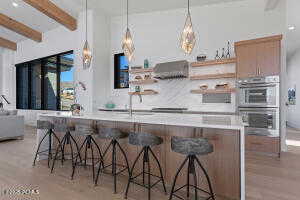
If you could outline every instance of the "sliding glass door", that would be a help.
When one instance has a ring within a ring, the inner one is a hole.
[[[70,106],[74,103],[74,89],[73,68],[74,58],[73,51],[64,53],[16,65],[17,91],[17,108],[20,109],[49,110],[70,110]]]

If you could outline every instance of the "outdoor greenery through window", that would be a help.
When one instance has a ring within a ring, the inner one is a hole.
[[[17,109],[49,110],[70,110],[71,105],[74,104],[74,67],[73,68],[74,60],[73,50],[69,52],[63,53],[56,55],[27,62],[16,65],[16,73]]]

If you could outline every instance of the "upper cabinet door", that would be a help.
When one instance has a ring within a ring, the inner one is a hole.
[[[249,45],[244,45],[236,46],[235,51],[236,51],[237,65],[236,69],[237,73],[237,78],[244,78],[253,77],[257,76],[257,57],[256,46],[251,44]]]
[[[268,76],[279,75],[280,73],[281,54],[280,53],[280,41],[273,41],[269,42],[261,43],[257,44],[257,60],[258,76]]]
[[[235,44],[235,48],[237,63],[236,69],[238,78],[244,78],[264,76],[269,76],[280,75],[281,57],[281,45],[282,35],[277,35],[269,37],[250,40],[237,42]]]

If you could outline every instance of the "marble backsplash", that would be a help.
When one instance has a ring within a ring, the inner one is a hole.
[[[160,80],[156,83],[142,86],[143,89],[153,89],[159,93],[156,95],[147,95],[143,96],[143,102],[141,103],[139,102],[139,98],[134,96],[133,99],[133,109],[150,109],[154,107],[166,107],[187,108],[191,111],[225,112],[235,112],[236,106],[236,94],[234,93],[231,94],[231,103],[202,103],[202,94],[192,94],[190,91],[193,89],[199,89],[199,86],[203,84],[208,84],[209,89],[213,89],[217,83],[229,83],[230,87],[235,87],[235,79],[224,79],[202,80],[190,80],[189,78],[180,79]],[[200,75],[222,73],[235,73],[235,64],[227,64],[223,65],[204,67],[194,68],[190,68],[190,75]],[[129,100],[128,89],[123,89],[119,90],[113,90],[112,94],[110,98],[117,106],[117,108],[124,108],[129,105]],[[131,86],[129,90],[132,91],[134,90],[134,86]],[[134,79],[134,75],[131,75],[130,79]]]

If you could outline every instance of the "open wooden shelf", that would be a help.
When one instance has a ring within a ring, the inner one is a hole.
[[[195,62],[191,63],[191,67],[202,67],[215,65],[228,64],[232,63],[236,63],[236,58],[229,58],[227,59],[211,60],[209,60],[201,62]]]
[[[223,74],[212,74],[202,75],[198,75],[190,76],[190,80],[204,80],[215,79],[230,78],[235,78],[236,76],[236,74],[234,73],[225,73]]]
[[[137,69],[129,70],[130,75],[131,74],[135,74],[146,73],[153,72],[153,68],[145,68],[147,69],[144,68],[142,69]]]
[[[153,79],[148,79],[144,80],[141,80],[129,81],[129,84],[139,85],[148,84],[152,84],[157,82],[157,80]]]
[[[155,91],[145,91],[143,92],[129,92],[129,95],[140,95],[138,94],[143,95],[155,95],[159,93]]]
[[[191,93],[196,94],[223,94],[232,93],[236,92],[236,89],[234,88],[230,88],[228,89],[211,89],[203,90],[199,89],[195,90],[191,90]]]

